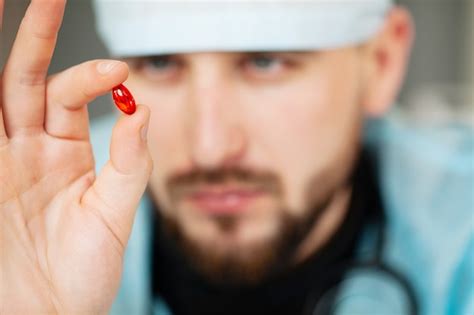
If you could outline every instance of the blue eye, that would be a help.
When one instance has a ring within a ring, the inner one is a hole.
[[[242,61],[242,69],[248,78],[266,80],[272,80],[280,78],[285,74],[287,74],[291,68],[291,64],[290,59],[284,56],[273,54],[261,54],[252,54],[245,57]]]
[[[278,58],[270,56],[266,56],[262,55],[264,56],[256,56],[251,58],[250,61],[251,65],[255,67],[255,68],[264,69],[272,69],[272,67],[280,66],[281,62],[280,58]]]
[[[144,78],[153,81],[161,81],[170,79],[175,77],[180,73],[181,65],[180,61],[172,56],[168,55],[158,55],[156,56],[152,56],[139,58],[135,64],[133,68],[136,72],[138,74]]]
[[[147,67],[158,70],[164,70],[172,66],[176,66],[176,62],[171,59],[170,57],[166,56],[153,56],[155,57],[150,57],[145,60],[144,61],[144,65]]]

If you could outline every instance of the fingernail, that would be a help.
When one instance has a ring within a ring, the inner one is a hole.
[[[98,72],[103,75],[105,75],[109,73],[114,67],[120,63],[119,61],[113,61],[107,60],[109,61],[103,61],[98,63],[97,68]]]
[[[145,142],[147,141],[148,125],[148,121],[143,127],[142,125],[140,132],[142,141]]]

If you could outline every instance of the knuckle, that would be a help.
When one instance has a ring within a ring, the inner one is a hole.
[[[56,41],[57,36],[57,32],[55,29],[45,28],[37,28],[39,29],[35,29],[32,31],[32,35],[36,38],[40,40],[47,41]]]
[[[30,87],[41,86],[45,85],[46,81],[46,77],[44,71],[42,70],[35,70],[31,70],[25,71],[20,74],[19,75],[18,81],[20,85]]]
[[[76,81],[80,90],[81,95],[84,99],[89,100],[97,97],[100,91],[101,84],[98,80],[97,75],[95,69],[95,65],[96,61],[88,61],[78,66],[78,72]]]
[[[9,140],[7,136],[3,134],[0,134],[0,149],[4,146],[6,146],[9,142]]]
[[[152,174],[154,168],[154,164],[152,159],[150,155],[148,153],[146,160],[146,175],[149,176]]]
[[[2,81],[12,81],[22,86],[41,86],[46,84],[47,78],[47,65],[49,61],[45,56],[41,58],[29,60],[29,62],[25,64],[11,63],[7,63],[4,69],[2,76]]]

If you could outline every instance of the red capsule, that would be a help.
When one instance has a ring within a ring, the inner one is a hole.
[[[136,104],[134,99],[132,95],[128,89],[122,84],[120,84],[112,89],[112,93],[113,99],[116,105],[120,110],[126,114],[130,115],[134,113],[136,110]]]

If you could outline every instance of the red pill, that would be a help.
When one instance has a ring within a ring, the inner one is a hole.
[[[130,115],[134,113],[136,110],[136,104],[134,99],[132,95],[128,89],[122,84],[120,84],[112,89],[112,93],[113,99],[116,105],[120,110],[126,114]]]

